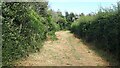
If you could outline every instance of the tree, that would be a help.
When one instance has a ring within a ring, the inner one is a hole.
[[[74,22],[75,18],[75,16],[73,12],[71,12],[69,16],[70,17],[70,21],[73,22]]]
[[[85,16],[84,13],[82,13],[78,16]]]

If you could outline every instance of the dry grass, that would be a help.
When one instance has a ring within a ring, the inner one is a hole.
[[[59,40],[52,41],[48,40],[50,41],[46,41],[43,47],[40,52],[39,52],[33,54],[29,54],[31,55],[27,58],[23,59],[16,63],[17,66],[107,66],[110,64],[101,57],[97,55],[94,51],[90,49],[79,39],[74,37],[75,36],[68,31],[60,31],[55,33],[58,39]]]

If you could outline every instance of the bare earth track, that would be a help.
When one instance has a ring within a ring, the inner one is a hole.
[[[50,41],[46,41],[43,47],[40,52],[34,53],[35,54],[30,54],[30,56],[29,57],[18,62],[17,61],[17,66],[108,66],[109,64],[108,62],[104,60],[93,51],[88,48],[85,44],[83,44],[81,40],[74,37],[75,36],[68,31],[60,31],[55,33],[58,39],[59,40],[52,41],[48,40]]]

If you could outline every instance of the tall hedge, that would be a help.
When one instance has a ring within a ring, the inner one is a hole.
[[[76,34],[80,37],[84,39],[88,42],[92,42],[96,43],[96,47],[97,47],[104,50],[105,51],[106,51],[113,54],[115,57],[116,55],[116,57],[120,62],[120,40],[119,42],[120,38],[120,9],[119,11],[120,7],[119,8],[120,4],[119,2],[118,5],[119,6],[112,8],[114,9],[107,9],[107,10],[105,9],[101,10],[96,14],[92,16],[85,16],[79,17],[81,18],[72,24],[72,29],[71,31]]]
[[[39,50],[42,45],[43,41],[47,38],[46,37],[47,32],[51,31],[54,29],[50,30],[49,29],[56,26],[52,25],[50,25],[51,23],[49,17],[48,18],[49,14],[47,14],[47,3],[39,2],[40,3],[32,2],[34,3],[26,2],[4,2],[6,3],[2,3],[2,40],[3,38],[2,43],[3,43],[2,48],[2,60],[3,66],[6,65],[11,65],[12,63],[12,61],[19,59],[19,58],[27,56],[30,52],[34,52]],[[46,14],[44,15],[40,14],[42,13]]]

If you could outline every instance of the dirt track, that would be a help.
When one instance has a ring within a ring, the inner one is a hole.
[[[93,51],[88,48],[85,44],[83,44],[81,40],[74,37],[75,36],[68,31],[60,31],[55,33],[58,39],[59,40],[51,41],[46,41],[43,47],[40,52],[35,53],[33,54],[29,54],[31,55],[27,58],[18,62],[18,66],[105,66],[109,64],[109,63],[104,60]]]

